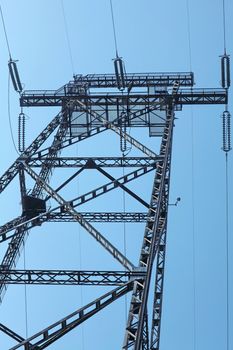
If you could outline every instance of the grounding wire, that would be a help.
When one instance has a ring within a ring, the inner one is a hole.
[[[11,59],[11,51],[10,49],[8,37],[5,24],[4,18],[1,5],[0,6],[0,10],[2,22],[5,36],[6,41],[9,55],[10,61]]]
[[[197,346],[197,317],[196,306],[197,308],[196,301],[196,250],[195,227],[195,218],[194,195],[195,191],[194,174],[195,169],[194,164],[194,120],[193,109],[191,105],[191,201],[192,223],[192,262],[193,284],[193,349],[196,350]],[[191,37],[191,28],[190,11],[190,7],[189,0],[186,0],[187,21],[188,31],[188,39],[189,61],[190,71],[192,71],[192,60]]]
[[[72,52],[70,39],[68,29],[67,21],[65,11],[63,0],[61,0],[61,4],[63,17],[65,30],[66,37],[68,48],[69,54],[72,70],[73,76],[75,73],[74,68],[74,64]]]
[[[112,20],[113,31],[114,37],[115,48],[116,52],[116,57],[118,57],[118,47],[117,43],[116,30],[115,23],[114,14],[112,0],[108,0],[110,1],[111,14]]]

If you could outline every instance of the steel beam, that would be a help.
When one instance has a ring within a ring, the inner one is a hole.
[[[26,164],[22,163],[27,173],[39,184],[40,184],[47,193],[63,207],[65,211],[69,212],[80,225],[101,245],[123,266],[130,271],[134,269],[134,265],[108,240],[96,229],[78,213],[70,203],[66,201],[54,190],[46,183]]]
[[[25,339],[9,328],[4,325],[0,323],[0,331],[1,331],[13,339],[18,342],[21,342],[25,340]]]
[[[189,72],[173,73],[175,72],[167,72],[163,73],[126,73],[124,78],[126,87],[130,88],[137,87],[142,87],[155,86],[162,87],[173,86],[175,81],[179,82],[180,86],[193,86],[194,82],[194,78],[193,73]],[[112,74],[90,74],[86,75],[75,75],[74,80],[64,87],[69,92],[71,88],[87,86],[89,88],[117,88],[116,76]]]
[[[18,164],[17,160],[21,157],[27,158],[33,155],[41,146],[58,126],[60,122],[62,117],[62,113],[59,113],[46,127],[32,143],[23,153],[8,169],[0,178],[0,193],[2,192],[18,173]]]
[[[146,222],[147,217],[147,213],[145,212],[80,212],[83,217],[88,221],[90,222],[121,223],[125,222],[130,223],[142,223]],[[48,221],[59,222],[67,222],[74,221],[73,217],[68,213],[63,213],[57,212],[59,213],[52,213],[47,217]]]
[[[66,334],[91,317],[109,305],[113,302],[132,290],[132,282],[129,282],[107,293],[94,301],[72,313],[60,320],[39,332],[15,346],[8,350],[15,350],[23,346],[25,350],[41,350],[45,348]]]
[[[139,266],[146,268],[147,273],[144,281],[142,281],[141,285],[135,284],[131,301],[124,342],[123,349],[129,349],[140,350],[143,344],[143,335],[145,324],[145,319],[146,309],[150,285],[154,258],[158,248],[167,214],[163,209],[167,208],[168,194],[168,188],[170,173],[170,163],[173,125],[174,121],[174,113],[172,107],[170,107],[167,114],[167,120],[161,145],[160,154],[164,156],[164,160],[159,163],[157,167],[154,181],[150,205],[144,236],[139,262]]]
[[[155,161],[161,160],[160,155],[154,158],[150,157],[58,157],[54,158],[46,157],[38,157],[38,155],[35,157],[31,157],[27,162],[28,165],[33,168],[39,168],[43,166],[49,165],[51,160],[53,161],[53,168],[70,168],[85,167],[89,169],[95,168],[95,166],[99,167],[132,167],[153,166]]]
[[[117,286],[122,285],[130,281],[139,280],[145,278],[145,272],[138,270],[140,271],[88,271],[66,270],[6,270],[0,269],[0,281],[4,281],[5,284],[16,284],[45,285],[72,285],[105,286]]]
[[[66,118],[66,114],[62,111],[55,117],[29,147],[23,152],[22,156],[27,159],[36,152],[47,139],[56,128],[58,127],[57,133],[55,135],[49,153],[50,157],[57,156],[58,149],[59,149],[57,145],[66,135],[67,126],[65,122]],[[10,243],[2,260],[1,266],[3,266],[8,269],[11,269],[13,265],[15,265],[18,258],[19,258],[22,247],[27,237],[29,227],[26,225],[19,227],[14,227],[14,223],[11,221],[10,226],[17,229],[14,235],[8,236],[5,234],[0,238],[7,239],[12,238]],[[42,167],[40,173],[43,179],[47,179],[51,172],[52,160],[50,163]],[[6,286],[3,281],[0,284],[0,302],[2,301],[4,294],[6,290]],[[32,195],[41,195],[41,191],[40,187],[36,184],[32,192]],[[17,159],[13,165],[16,169],[20,168],[20,164]],[[25,218],[22,216],[19,220],[22,222]]]
[[[74,199],[69,201],[69,205],[73,208],[75,208],[85,203],[119,187],[120,184],[124,184],[136,179],[150,172],[155,168],[157,163],[155,163],[153,168],[151,167],[144,167],[140,168],[117,179],[97,188],[82,195]],[[20,217],[13,220],[0,227],[0,242],[7,240],[15,235],[20,235],[22,230],[27,230],[35,226],[41,225],[42,223],[47,221],[47,219],[53,212],[57,213],[60,209],[60,213],[65,213],[66,211],[62,205],[58,207],[54,208],[45,213],[39,215],[30,219],[26,217]],[[19,230],[13,234],[7,234],[12,230],[17,228]],[[11,245],[14,246],[19,246],[13,242]]]
[[[165,223],[164,221],[164,226],[159,244],[157,255],[156,271],[155,280],[154,292],[153,301],[153,309],[152,316],[151,331],[150,346],[150,350],[159,350],[160,344],[160,332],[161,328],[162,310],[163,301],[164,273],[165,266],[166,248],[167,226],[167,219]]]
[[[171,95],[165,90],[163,91],[159,91],[153,94],[143,93],[139,94],[135,93],[125,93],[115,94],[111,93],[102,95],[83,93],[74,92],[66,95],[64,93],[60,95],[53,91],[45,93],[44,91],[26,92],[21,96],[20,101],[21,106],[33,107],[54,106],[62,106],[71,100],[75,100],[80,102],[93,111],[98,111],[101,107],[106,114],[106,118],[110,123],[109,112],[113,107],[115,111],[122,109],[122,106],[134,106],[138,106],[139,109],[146,105],[157,105],[159,110],[168,104]],[[218,89],[190,89],[180,90],[175,99],[175,104],[180,105],[211,104],[227,104],[227,93],[225,89],[216,88]],[[115,125],[120,126],[117,119]],[[98,121],[97,123],[92,125],[99,125]]]

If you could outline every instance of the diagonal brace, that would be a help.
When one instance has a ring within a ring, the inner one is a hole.
[[[96,112],[88,110],[83,102],[79,101],[80,100],[75,100],[76,103],[86,112],[103,123],[103,125],[112,130],[116,133],[121,136],[129,143],[140,150],[141,151],[148,156],[154,158],[158,156],[157,154],[148,148],[130,135],[125,132],[124,132],[118,127],[111,123],[103,117]]]
[[[96,165],[96,169],[101,173],[111,180],[113,182],[117,183],[117,185],[123,189],[123,190],[129,194],[135,199],[138,201],[147,208],[149,208],[150,207],[148,203],[146,202],[140,197],[134,193],[134,192],[130,190],[125,186],[119,182],[112,176],[107,172],[101,168],[97,166]]]
[[[47,184],[26,164],[22,163],[24,167],[27,172],[36,182],[42,186],[47,193],[61,205],[64,207],[65,211],[69,212],[74,218],[74,219],[78,221],[82,227],[86,229],[111,255],[127,269],[131,271],[134,267],[134,265],[112,244],[97,230],[86,220],[83,217],[83,216],[74,209],[69,202],[65,201],[62,197]]]
[[[132,290],[133,282],[129,282],[109,292],[92,302],[53,324],[39,332],[27,339],[23,341],[19,344],[11,348],[10,350],[15,350],[23,346],[27,350],[39,350],[45,348],[64,335],[88,319],[119,298],[127,293]],[[29,342],[33,344],[30,347]]]

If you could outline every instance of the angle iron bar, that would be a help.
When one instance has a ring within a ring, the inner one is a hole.
[[[126,87],[129,84],[136,87],[160,86],[173,86],[175,81],[179,81],[180,86],[193,86],[194,82],[194,76],[192,72],[183,72],[179,73],[171,72],[166,73],[126,73],[124,78],[125,78]],[[88,84],[88,88],[109,87],[117,87],[117,84],[115,75],[109,74],[90,74],[85,76],[81,75],[74,75],[74,81],[70,83],[76,86],[83,86],[84,83]]]
[[[91,168],[91,164],[92,160],[98,167],[140,167],[145,165],[150,166],[154,161],[158,161],[162,159],[162,157],[158,156],[156,158],[146,157],[86,157],[80,158],[82,157],[57,157],[52,158],[48,157],[44,158],[35,157],[31,157],[27,162],[28,165],[33,168],[44,166],[48,164],[53,159],[53,167],[84,167]]]
[[[64,141],[60,142],[59,147],[60,150],[84,140],[101,133],[107,130],[107,127],[98,126],[77,136],[73,137],[70,137],[70,138]],[[36,157],[41,158],[47,156],[51,147],[51,146],[39,151],[35,154]],[[25,160],[24,157],[20,157],[20,160]]]
[[[62,270],[6,270],[0,269],[0,281],[3,280],[5,284],[31,284],[36,285],[40,284],[51,285],[84,285],[107,286],[113,286],[122,285],[130,281],[143,279],[145,276],[145,272],[141,271],[96,271]]]
[[[155,162],[153,168],[152,166],[148,167],[146,166],[142,167],[119,178],[104,185],[99,187],[92,191],[85,193],[85,194],[78,197],[69,202],[74,208],[87,202],[104,194],[120,186],[118,185],[120,184],[124,184],[136,179],[154,170],[155,167],[158,162]]]
[[[149,211],[141,253],[140,262],[140,266],[145,266],[147,269],[147,275],[139,289],[137,285],[134,286],[133,294],[130,307],[123,349],[128,349],[132,347],[135,350],[139,350],[141,346],[143,328],[144,326],[144,318],[146,307],[152,270],[154,257],[157,250],[160,239],[160,232],[158,229],[160,225],[160,220],[164,220],[161,214],[161,206],[163,193],[166,182],[166,175],[169,175],[167,171],[167,165],[171,151],[172,134],[174,117],[173,109],[172,108],[167,111],[167,121],[161,145],[160,155],[161,154],[165,155],[164,160],[160,162],[157,168],[151,199],[151,207]],[[135,299],[138,302],[135,304]]]
[[[22,156],[26,158],[33,155],[46,140],[57,127],[59,125],[61,118],[61,114],[59,113],[46,127],[32,143],[23,153],[18,159]],[[0,194],[18,173],[18,164],[16,160],[0,178]]]
[[[156,272],[154,292],[152,320],[151,329],[150,350],[159,350],[160,340],[161,321],[162,311],[163,298],[164,276],[165,261],[166,253],[166,246],[167,224],[167,219],[163,231],[160,241],[157,254]]]
[[[64,124],[66,117],[65,111],[62,111],[54,118],[31,145],[27,148],[23,154],[23,156],[28,155],[26,156],[30,158],[32,150],[37,150],[41,145],[54,130],[59,126],[56,134],[55,134],[49,154],[49,156],[56,156],[59,149],[57,146],[57,141],[61,140],[65,137],[66,131]],[[17,259],[20,255],[20,251],[28,235],[28,228],[26,225],[25,229],[22,227],[18,228],[16,232],[12,237],[11,241],[3,258],[1,265],[9,269],[15,264]],[[51,170],[52,163],[41,168],[40,174],[43,179],[47,179]],[[4,283],[0,283],[0,302],[2,302],[3,297],[6,291],[6,287]],[[41,195],[41,188],[36,184],[32,192],[32,195]],[[42,140],[43,142],[39,141]]]
[[[146,222],[147,218],[147,213],[145,212],[80,212],[80,213],[84,218],[90,222],[98,222],[119,223],[123,222],[134,223],[142,223]],[[70,215],[71,214],[58,212],[59,213],[51,213],[47,218],[48,221],[59,222],[70,221],[74,221],[73,217]]]
[[[159,229],[161,233],[161,236],[158,247],[157,256],[154,292],[153,303],[153,307],[151,327],[150,350],[159,350],[160,342],[161,319],[162,317],[163,295],[164,281],[164,275],[166,252],[167,228],[167,223],[169,194],[170,180],[171,163],[172,151],[170,154],[167,169],[167,181],[163,197],[162,205],[163,207],[162,211],[165,213],[164,220],[161,220],[160,223],[161,227]],[[172,147],[172,139],[171,141],[171,149]]]
[[[59,96],[54,94],[52,90],[51,94],[43,95],[24,95],[21,99],[21,106],[26,106],[30,107],[35,106],[61,106],[74,99],[78,100],[86,105],[93,106],[114,106],[127,104],[128,106],[135,105],[145,105],[159,103],[168,104],[170,97],[166,90],[159,92],[159,91],[154,94],[143,93],[139,94],[125,92],[123,95],[106,93],[105,95],[94,95],[83,93],[76,93],[67,95],[63,94]],[[176,97],[175,102],[177,104],[219,104],[217,103],[226,104],[227,102],[227,93],[224,89],[218,88],[216,89],[192,88],[188,89],[180,90]]]
[[[104,170],[101,168],[97,166],[96,169],[105,176],[113,182],[118,184],[118,186],[124,190],[126,192],[140,203],[146,207],[147,208],[149,208],[149,204],[145,201],[139,196],[134,193],[134,192],[130,190],[125,186],[123,185],[119,182],[112,176]]]
[[[61,150],[60,147],[60,142],[61,142],[66,138],[68,127],[67,113],[66,110],[63,110],[62,117],[58,130],[55,136],[54,137],[52,144],[50,147],[49,152],[47,157],[51,159],[51,160],[41,167],[40,176],[44,181],[48,181],[49,177],[52,173],[52,170],[54,166],[54,162],[53,158],[56,158],[59,154]],[[38,197],[42,195],[42,190],[39,185],[36,185],[32,192],[32,196]]]
[[[72,175],[58,187],[56,188],[56,192],[58,192],[63,188],[69,183],[76,177],[84,170],[84,167],[83,167],[80,169]],[[51,197],[49,194],[45,199],[45,201],[48,201]]]
[[[132,290],[132,282],[128,282],[122,286],[116,288],[83,307],[79,309],[53,324],[18,344],[10,349],[8,350],[15,350],[23,346],[27,350],[41,350],[45,348],[51,344],[55,341],[60,338],[79,325],[94,315],[119,298]],[[28,346],[30,342],[31,346]]]
[[[194,82],[194,76],[192,72],[165,72],[161,73],[125,73],[125,80],[126,86],[130,85],[130,87],[137,87],[160,86],[164,86],[166,87],[173,86],[176,81],[179,81],[180,86],[193,86]],[[86,75],[75,75],[74,80],[63,86],[57,90],[43,90],[43,95],[41,90],[27,90],[22,93],[21,97],[31,95],[33,96],[44,95],[44,96],[53,94],[56,95],[62,92],[65,94],[71,93],[73,89],[83,88],[84,84],[88,88],[104,88],[117,87],[116,77],[112,74],[90,74]]]
[[[66,201],[55,191],[36,174],[26,163],[22,163],[26,171],[37,183],[41,185],[48,194],[62,206],[64,207],[65,211],[68,211],[74,218],[74,219],[78,221],[82,227],[86,229],[87,232],[111,254],[114,258],[128,270],[133,270],[134,266],[115,246],[111,243],[96,229],[76,211],[70,203]]]
[[[65,212],[61,212],[61,207],[59,206],[51,211],[41,214],[35,218],[29,219],[25,216],[19,216],[0,227],[0,235],[4,236],[8,232],[14,229],[16,229],[23,225],[28,224],[35,220],[36,224],[33,226],[29,227],[29,229],[37,225],[41,225],[43,221],[57,222],[70,221],[74,222],[76,221],[71,214]],[[83,217],[90,222],[110,222],[108,223],[115,222],[129,222],[133,223],[142,222],[146,222],[147,216],[147,212],[79,212]]]
[[[145,154],[149,157],[156,158],[157,154],[141,143],[130,135],[123,131],[112,123],[110,123],[96,112],[88,110],[85,105],[81,101],[77,100],[75,102],[86,112],[92,116],[96,119],[100,120],[108,129],[110,129],[120,136],[124,138],[127,142],[135,147]]]
[[[69,146],[77,143],[90,137],[100,133],[108,129],[107,128],[106,126],[98,126],[77,136],[69,138],[69,139],[62,142],[61,142],[59,146],[60,150]],[[156,109],[157,108],[153,105],[152,107],[146,107],[145,110],[141,111],[131,112],[128,114],[128,119],[132,120],[136,118],[140,118],[140,117],[143,113],[147,113],[152,111]],[[48,156],[50,148],[51,147],[49,147],[40,151],[35,154],[38,158],[42,158],[43,157]],[[24,160],[24,157],[21,157],[22,160]],[[161,105],[161,102],[158,103]],[[149,122],[148,125],[149,127]]]
[[[4,332],[7,335],[18,342],[21,342],[25,340],[25,339],[13,331],[12,330],[1,323],[0,324],[0,331]]]
[[[157,162],[155,162],[154,167],[142,167],[117,179],[116,182],[111,182],[99,187],[92,191],[86,193],[68,202],[73,208],[75,208],[114,189],[118,187],[119,183],[124,184],[136,179],[154,170],[156,166]],[[60,212],[63,214],[64,210],[63,206],[59,206],[28,220],[25,216],[25,221],[19,217],[0,227],[0,242],[7,240],[17,234],[21,234],[21,230],[25,230],[42,224],[42,223],[47,221],[49,216],[52,213],[60,209]],[[20,229],[20,231],[10,235],[6,235],[7,233],[16,228]],[[7,266],[5,263],[2,264]],[[12,245],[14,246],[14,241]]]

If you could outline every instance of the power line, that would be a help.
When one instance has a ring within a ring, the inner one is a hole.
[[[28,310],[27,293],[27,286],[25,283],[24,287],[24,291],[25,305],[25,326],[26,330],[25,334],[27,340],[28,337]],[[23,256],[24,270],[26,270],[26,255],[25,240],[23,243]]]
[[[63,0],[61,0],[61,4],[63,17],[64,23],[65,31],[67,42],[69,54],[71,64],[73,75],[75,74],[73,58],[72,52],[70,39],[69,36],[67,21],[65,12]]]
[[[226,303],[227,323],[227,350],[229,349],[229,198],[228,179],[228,154],[226,151],[225,156],[225,171],[226,175],[225,179],[226,183],[226,272],[227,276],[226,287]]]
[[[223,0],[222,4],[223,8],[223,34],[224,48],[224,52],[226,55],[226,22],[225,7],[225,0]]]
[[[190,71],[192,71],[192,59],[191,42],[191,26],[190,15],[190,11],[189,0],[186,0],[187,19],[188,35],[188,41],[189,55],[189,59]]]
[[[11,51],[10,49],[8,37],[5,24],[4,18],[1,5],[0,6],[0,10],[2,22],[5,36],[6,41],[9,55],[10,61],[11,59]]]
[[[196,327],[197,322],[196,301],[196,250],[195,227],[195,216],[194,195],[195,191],[194,176],[194,169],[195,171],[194,164],[194,120],[193,109],[191,105],[191,196],[192,218],[192,243],[193,249],[192,253],[193,283],[193,346],[194,350],[196,350],[197,346],[197,325]],[[189,0],[186,0],[187,21],[188,33],[188,39],[189,61],[189,66],[191,72],[192,70],[192,61],[191,38],[191,28],[190,11],[190,7]]]
[[[112,19],[113,31],[114,37],[115,47],[116,53],[116,57],[118,57],[118,48],[116,34],[115,22],[113,9],[112,0],[110,0],[111,15]]]
[[[10,103],[10,73],[8,76],[8,120],[9,124],[10,132],[11,137],[14,148],[17,154],[20,155],[20,153],[18,152],[14,138],[12,124],[11,120]]]

